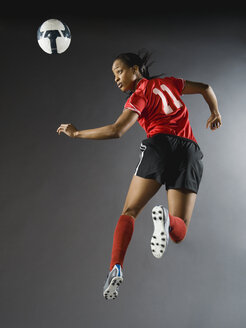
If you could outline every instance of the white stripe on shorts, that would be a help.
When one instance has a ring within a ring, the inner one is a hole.
[[[146,146],[141,143],[140,149],[141,151],[140,159],[135,171],[134,175],[137,175],[137,172],[142,161],[143,159],[145,149],[146,151],[147,146]]]

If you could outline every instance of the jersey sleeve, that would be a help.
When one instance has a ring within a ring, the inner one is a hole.
[[[170,77],[170,79],[169,77],[170,81],[177,90],[178,91],[181,96],[185,85],[185,80],[181,78]]]
[[[146,106],[147,101],[143,94],[141,93],[134,92],[128,99],[125,104],[124,107],[124,109],[129,109],[139,114],[140,117],[142,113]]]

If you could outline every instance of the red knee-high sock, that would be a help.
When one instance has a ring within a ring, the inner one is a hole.
[[[134,223],[135,221],[133,217],[126,215],[121,215],[119,219],[114,232],[113,243],[111,260],[110,267],[110,271],[111,271],[115,264],[120,264],[123,268],[123,263],[126,252],[131,239],[134,229]]]
[[[185,237],[187,230],[187,228],[184,222],[181,218],[173,216],[169,214],[170,220],[170,232],[169,234],[171,239],[176,243],[177,243],[183,240]]]

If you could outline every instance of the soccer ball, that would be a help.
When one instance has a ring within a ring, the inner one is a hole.
[[[44,51],[49,54],[60,54],[66,51],[68,48],[70,44],[71,40],[71,34],[69,29],[67,25],[56,19],[50,19],[46,21],[38,28],[37,34],[37,38],[39,45],[42,49]]]

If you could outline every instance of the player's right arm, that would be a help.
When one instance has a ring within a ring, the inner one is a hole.
[[[58,134],[63,133],[70,137],[75,138],[90,139],[94,139],[98,140],[107,139],[119,138],[125,134],[134,124],[137,120],[139,115],[135,112],[128,109],[125,109],[115,122],[112,124],[97,128],[85,130],[77,130],[74,125],[70,124],[61,124],[57,131]]]

